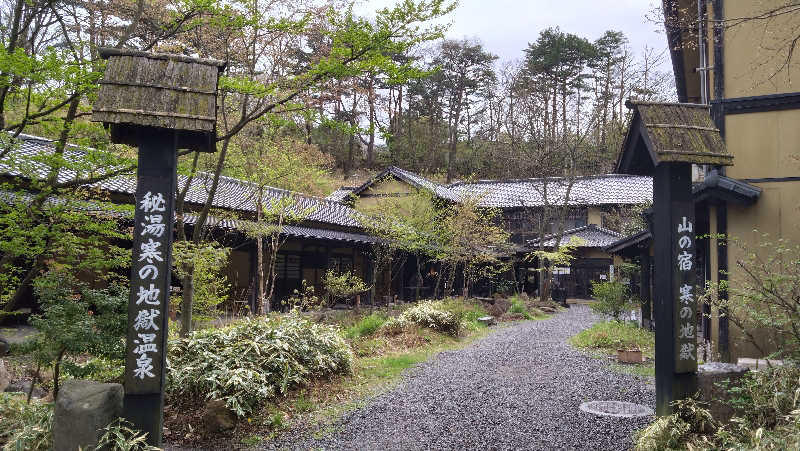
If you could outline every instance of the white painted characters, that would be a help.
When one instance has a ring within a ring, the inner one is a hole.
[[[161,251],[157,249],[162,243],[155,241],[150,237],[149,242],[145,243],[141,243],[140,250],[139,261],[147,261],[147,263],[152,264],[155,260],[161,262],[164,260],[161,254]]]
[[[141,207],[140,207],[145,213],[160,212],[164,212],[166,207],[165,203],[165,199],[162,193],[156,193],[155,195],[148,191],[140,203]]]
[[[132,341],[136,345],[132,353],[136,355],[136,366],[133,370],[133,376],[138,379],[155,378],[152,354],[159,352],[157,338],[159,329],[158,322],[161,317],[161,308],[151,308],[161,306],[164,295],[158,282],[144,284],[144,281],[157,281],[160,273],[163,277],[167,270],[163,266],[165,260],[162,252],[165,235],[167,230],[165,219],[162,213],[166,211],[166,200],[163,193],[153,193],[148,191],[139,203],[139,210],[144,213],[140,226],[139,236],[143,237],[140,244],[138,262],[143,265],[138,269],[139,283],[138,290],[134,296],[135,304],[143,308],[136,313],[132,327],[137,333],[138,338]]]
[[[690,234],[693,230],[693,226],[692,222],[688,221],[686,217],[684,217],[686,216],[682,217],[682,223],[678,223],[678,233],[686,232],[690,232]]]
[[[693,286],[684,282],[679,288],[678,315],[681,321],[678,325],[677,339],[683,341],[679,344],[678,353],[679,360],[690,361],[695,360],[696,342],[695,305],[694,301]],[[678,240],[677,266],[679,271],[685,274],[680,277],[688,277],[688,273],[692,271],[694,262],[692,253],[687,250],[693,249],[693,223],[683,216],[681,222],[677,224]]]

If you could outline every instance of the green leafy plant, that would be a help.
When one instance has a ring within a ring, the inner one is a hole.
[[[102,382],[115,383],[123,383],[124,360],[104,357],[92,357],[84,362],[78,363],[65,359],[62,366],[63,371],[65,378],[86,379]]]
[[[608,282],[592,282],[594,302],[589,306],[595,311],[602,314],[608,315],[619,321],[622,316],[636,307],[636,302],[631,296],[628,286],[618,281],[612,281]]]
[[[44,451],[52,448],[52,435],[53,405],[34,400],[28,404],[23,397],[7,393],[0,393],[0,438],[3,451],[19,450]]]
[[[345,336],[348,338],[355,338],[369,336],[374,334],[385,323],[387,319],[384,315],[374,313],[359,320],[359,322],[345,330]]]
[[[673,413],[658,419],[646,428],[637,433],[635,451],[664,451],[684,449],[688,440],[695,436],[706,434],[713,434],[719,426],[713,419],[706,405],[692,398],[672,402]]]
[[[453,298],[448,298],[438,302],[442,309],[462,317],[462,326],[475,330],[486,327],[485,324],[478,322],[478,318],[485,317],[489,314],[481,302],[473,299]]]
[[[517,314],[521,314],[526,319],[533,319],[533,317],[528,310],[523,300],[517,299],[513,299],[508,313]]]
[[[674,413],[657,420],[637,435],[636,451],[654,451],[680,449],[759,450],[779,450],[800,449],[800,368],[785,366],[745,374],[736,388],[729,388],[733,396],[731,404],[737,409],[736,414],[729,424],[717,424],[705,406],[692,399],[673,402]]]
[[[333,270],[328,270],[323,277],[322,281],[327,293],[337,301],[342,301],[367,291],[370,289],[363,281],[362,279],[352,272],[346,271],[340,273]]]
[[[717,284],[707,284],[705,294],[699,299],[718,307],[737,328],[742,331],[743,339],[749,342],[764,356],[775,350],[774,357],[800,360],[800,311],[800,246],[784,239],[771,240],[765,233],[755,246],[733,238],[717,237],[726,245],[735,248],[737,271],[731,271],[729,275],[730,281],[721,281]],[[727,298],[719,295],[724,292],[728,294]]]
[[[313,285],[307,283],[304,278],[301,283],[301,290],[294,289],[291,297],[283,301],[283,304],[294,310],[303,311],[318,310],[325,306],[325,300],[315,294],[315,290]]]
[[[161,448],[154,447],[146,443],[147,434],[137,430],[133,429],[133,425],[123,419],[119,419],[102,429],[103,433],[98,442],[95,451],[103,451],[107,450],[118,451],[157,451]]]
[[[124,352],[124,339],[126,328],[128,295],[124,288],[117,286],[108,289],[94,290],[79,282],[70,274],[59,271],[52,271],[38,278],[35,285],[35,291],[40,301],[43,314],[31,316],[30,322],[40,333],[24,346],[34,354],[37,363],[41,366],[53,366],[54,397],[58,394],[62,360],[69,355],[75,356],[86,353],[117,359],[122,359]]]
[[[392,317],[385,321],[383,325],[381,326],[380,331],[385,334],[390,336],[394,335],[398,335],[404,332],[410,325],[410,323],[404,319],[400,317]]]
[[[592,327],[583,330],[570,339],[570,343],[578,348],[601,351],[610,354],[616,353],[617,349],[640,349],[644,355],[652,357],[654,348],[654,332],[640,328],[633,324],[614,321],[596,322]]]
[[[442,332],[454,336],[458,336],[463,326],[463,319],[464,315],[462,311],[454,312],[447,311],[442,307],[442,303],[433,301],[425,301],[407,309],[398,318],[388,320],[383,326],[387,332],[391,334],[400,332],[411,323]]]
[[[173,244],[173,266],[176,274],[183,279],[186,275],[187,268],[193,267],[194,300],[192,304],[192,317],[194,321],[202,323],[207,322],[216,318],[218,306],[226,302],[229,297],[230,287],[224,269],[228,263],[231,249],[222,247],[212,242],[203,242],[198,244],[190,241],[178,241]],[[172,298],[171,303],[176,306],[180,306],[180,300],[177,296]]]
[[[352,352],[335,327],[313,323],[295,312],[280,318],[247,319],[230,327],[197,331],[187,338],[170,342],[167,392],[172,399],[197,398],[224,400],[227,407],[241,417],[246,416],[263,403],[286,393],[290,388],[303,385],[312,379],[347,373],[351,370]]]

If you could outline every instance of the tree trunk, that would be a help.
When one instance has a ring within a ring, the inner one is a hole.
[[[369,118],[370,134],[367,149],[367,160],[366,164],[370,169],[374,164],[375,131],[376,122],[375,119],[375,96],[374,83],[369,88],[369,95],[368,99],[369,105]]]
[[[263,236],[259,234],[256,239],[257,243],[257,274],[258,280],[256,286],[256,304],[258,311],[252,313],[266,313],[264,302],[265,287],[264,286],[264,260],[263,256],[264,252],[263,241]],[[263,187],[259,187],[258,200],[256,207],[256,220],[259,225],[262,219],[263,197]]]
[[[193,279],[194,265],[187,265],[184,269],[186,274],[182,280],[183,290],[182,288],[181,311],[181,327],[180,336],[183,338],[187,338],[192,329],[192,310],[194,290]]]

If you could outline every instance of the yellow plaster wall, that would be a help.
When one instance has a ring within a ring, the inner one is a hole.
[[[609,259],[613,257],[611,255],[601,250],[601,249],[590,248],[588,249],[582,249],[579,254],[579,258],[604,258]]]
[[[734,166],[728,168],[727,175],[736,178],[793,177],[800,173],[800,126],[800,109],[779,111],[730,115],[726,116],[726,144],[728,149],[734,156]]]
[[[761,240],[773,241],[782,238],[794,243],[800,243],[800,182],[777,182],[756,184],[764,190],[758,202],[751,206],[742,206],[728,205],[728,235],[741,241],[751,248],[756,248]],[[731,358],[760,356],[758,350],[744,339],[741,331],[731,324],[730,330]],[[735,286],[738,280],[742,280],[743,274],[736,264],[744,255],[744,251],[738,247],[733,245],[728,247],[730,277],[731,285]],[[764,337],[761,345],[768,349],[766,342],[766,331],[758,335]],[[766,238],[761,236],[768,233]]]
[[[373,185],[361,194],[398,194],[407,195],[414,192],[414,188],[407,183],[394,179],[389,180],[384,180]],[[355,203],[357,209],[368,208],[379,203],[384,198],[378,197],[369,197],[357,196]]]
[[[795,36],[797,25],[800,21],[800,12],[794,12],[765,20],[749,20],[726,28],[724,42],[725,97],[732,98],[800,91],[800,67],[796,64],[785,65],[788,45]],[[785,0],[736,0],[725,2],[724,9],[727,20],[753,16],[785,4]]]
[[[602,216],[603,212],[599,209],[591,206],[588,210],[588,224],[592,224],[602,226]]]

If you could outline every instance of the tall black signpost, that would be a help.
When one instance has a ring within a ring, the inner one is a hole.
[[[654,296],[654,309],[656,324],[656,342],[655,357],[657,412],[660,415],[669,414],[670,401],[687,397],[696,391],[697,351],[697,311],[695,271],[696,254],[694,208],[691,195],[691,163],[660,163],[655,171],[654,184],[653,240],[655,259]]]
[[[159,447],[162,441],[164,388],[168,329],[167,314],[171,283],[171,253],[173,237],[175,196],[177,185],[177,149],[184,148],[209,152],[215,150],[216,98],[217,79],[225,63],[175,55],[157,54],[101,48],[101,56],[109,60],[93,112],[93,120],[110,125],[113,142],[138,146],[138,161],[128,319],[124,381],[124,417],[138,429],[148,434],[148,443]]]
[[[692,165],[732,165],[732,156],[728,154],[719,132],[712,123],[709,105],[644,102],[629,101],[626,105],[634,112],[616,170],[620,173],[654,176],[652,229],[654,250],[653,297],[655,336],[655,361],[657,413],[663,415],[671,413],[671,401],[692,395],[696,390],[698,315],[697,301],[699,285],[696,279],[697,246],[692,189]]]

